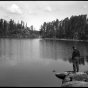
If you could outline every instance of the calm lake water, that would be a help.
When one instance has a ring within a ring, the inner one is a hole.
[[[72,51],[72,46],[75,45],[80,51],[82,57],[83,57],[80,62],[80,71],[83,71],[88,70],[88,43],[86,42],[80,42],[74,41],[76,42],[69,41],[55,40],[51,40],[33,39],[5,39],[1,38],[0,41],[0,86],[13,86],[24,87],[22,86],[29,87],[49,87],[60,87],[62,82],[62,81],[55,76],[55,73],[67,71],[71,71],[73,70],[71,61],[68,59],[71,57]],[[55,70],[55,72],[52,71]]]

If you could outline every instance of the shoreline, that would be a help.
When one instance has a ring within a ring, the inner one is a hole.
[[[83,40],[71,39],[65,39],[53,38],[43,38],[33,37],[35,38],[31,37],[0,37],[0,38],[4,38],[15,39],[38,39],[51,40],[56,40],[67,41],[71,41],[84,42],[88,42],[88,40]]]
[[[59,40],[70,41],[79,41],[84,42],[88,42],[88,40],[83,40],[71,39],[64,39],[52,38],[43,38],[41,39],[52,40]]]

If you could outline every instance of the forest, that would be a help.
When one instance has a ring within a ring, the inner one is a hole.
[[[30,27],[27,27],[27,23],[25,24],[21,19],[21,22],[18,21],[18,23],[14,22],[14,20],[10,19],[10,21],[7,21],[3,19],[0,19],[0,38],[37,38],[39,35],[39,31],[36,31],[33,26],[32,24]]]
[[[39,30],[39,31],[34,29],[33,25],[32,25],[29,27],[27,27],[27,23],[25,24],[21,19],[21,22],[18,21],[17,24],[14,20],[10,19],[9,21],[3,20],[5,19],[0,19],[0,38],[39,38],[40,35],[43,38],[51,38],[66,39],[72,39],[83,40],[87,40],[88,38],[88,21],[87,14],[85,14],[83,15],[73,16],[73,14],[70,18],[66,17],[65,19],[61,20],[57,19],[52,21],[53,22],[44,22],[41,26]]]
[[[73,16],[73,14],[70,18],[66,17],[65,19],[61,20],[57,19],[51,22],[45,22],[42,24],[40,29],[38,30],[40,30],[40,34],[42,38],[52,38],[67,39],[72,39],[83,40],[87,40],[88,38],[88,19],[86,14],[81,14],[83,15]]]

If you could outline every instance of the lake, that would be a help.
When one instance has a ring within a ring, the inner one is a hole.
[[[55,40],[51,40],[33,39],[16,39],[0,38],[0,86],[4,86],[21,87],[60,87],[62,83],[62,80],[58,79],[55,75],[55,73],[67,71],[72,71],[73,69],[71,61],[68,59],[71,58],[72,52],[72,46],[75,45],[80,51],[82,57],[83,57],[80,62],[79,71],[83,71],[88,70],[88,42],[69,41]],[[52,71],[55,70],[55,72]]]

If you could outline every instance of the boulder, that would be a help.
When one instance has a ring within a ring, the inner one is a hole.
[[[82,87],[86,86],[87,88],[88,84],[88,73],[87,75],[88,71],[84,72],[77,72],[75,73],[71,71],[65,71],[67,72],[56,73],[55,76],[61,79],[62,79],[62,87],[68,87],[66,86],[71,87],[72,86],[73,87],[77,87],[75,86],[80,87],[84,86]]]
[[[88,87],[88,82],[80,81],[69,81],[71,82],[67,82],[61,85],[61,87]]]
[[[66,76],[74,72],[72,71],[68,71],[64,72],[56,73],[55,76],[63,80]]]

